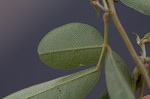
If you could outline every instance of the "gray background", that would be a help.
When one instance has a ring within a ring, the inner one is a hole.
[[[38,44],[42,38],[46,33],[52,29],[64,24],[72,22],[79,22],[86,23],[93,26],[100,31],[103,36],[103,23],[102,18],[98,19],[93,8],[89,3],[89,0],[0,0],[0,98],[1,98],[9,94],[24,88],[43,82],[48,81],[52,79],[78,71],[86,68],[79,68],[74,70],[68,71],[55,70],[45,65],[40,61],[38,56],[37,51]],[[120,3],[116,4],[118,15],[132,42],[137,51],[139,52],[139,49],[135,41],[135,37],[131,32],[137,32],[141,36],[150,31],[150,20],[149,16],[145,16],[127,7]],[[110,20],[109,36],[110,38],[110,44],[112,48],[122,56],[127,64],[129,65],[130,71],[132,71],[134,64],[124,44],[114,26]],[[104,71],[102,72],[102,76],[93,92],[85,99],[97,99],[102,91],[105,87]]]

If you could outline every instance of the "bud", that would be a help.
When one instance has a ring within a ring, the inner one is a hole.
[[[149,32],[146,34],[145,35],[142,39],[142,43],[145,44],[150,44],[150,32]]]
[[[138,37],[136,39],[138,45],[141,45],[141,40],[138,34],[134,32],[132,33],[134,34]]]
[[[100,15],[100,11],[99,7],[94,4],[95,3],[100,1],[97,0],[90,0],[91,4],[93,4],[95,10],[98,17],[99,19]]]

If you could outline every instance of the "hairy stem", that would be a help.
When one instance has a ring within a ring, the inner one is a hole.
[[[113,21],[113,22],[115,25],[121,36],[125,43],[125,44],[129,51],[132,57],[141,73],[146,84],[149,90],[150,93],[150,81],[149,77],[147,73],[147,71],[144,66],[142,62],[140,60],[138,56],[135,51],[135,50],[132,45],[127,35],[127,34],[124,29],[122,25],[119,20],[117,15],[116,12],[114,5],[113,0],[108,0],[109,8],[110,6],[111,14],[110,15]]]

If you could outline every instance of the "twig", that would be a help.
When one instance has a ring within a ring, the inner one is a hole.
[[[95,1],[92,1],[93,5],[97,6],[98,7],[105,12],[107,12],[109,10],[107,9],[102,5],[100,4],[98,0]]]
[[[103,14],[104,26],[104,41],[102,51],[97,65],[97,70],[100,70],[101,66],[101,63],[105,53],[107,44],[108,44],[108,22],[109,16],[109,12],[105,12],[104,16]]]
[[[129,51],[132,57],[141,73],[144,80],[149,90],[150,93],[150,81],[149,77],[147,73],[147,71],[144,66],[142,62],[140,60],[138,56],[135,51],[135,50],[132,45],[127,35],[127,34],[124,29],[122,25],[119,20],[117,15],[116,12],[114,5],[113,0],[107,0],[111,11],[111,14],[110,15],[113,21],[113,22],[118,30],[125,43],[125,44]]]

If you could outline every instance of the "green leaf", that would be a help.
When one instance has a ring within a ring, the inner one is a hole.
[[[80,23],[69,23],[71,24],[64,25],[53,30],[48,33],[41,41],[38,48],[38,52],[41,60],[42,60],[42,62],[54,68],[61,69],[69,69],[76,68],[76,67],[89,65],[96,64],[98,61],[101,50],[101,45],[103,42],[103,40],[99,32],[94,28],[93,27],[86,24]]]
[[[132,78],[130,74],[129,69],[126,67],[128,67],[121,57],[116,53],[114,52],[112,52],[112,55],[116,65],[119,70],[123,75],[125,79],[129,85],[130,86],[132,86]]]
[[[147,39],[150,38],[150,32],[148,32],[148,33],[144,35],[143,39]]]
[[[146,15],[150,15],[150,0],[120,0],[121,2],[130,7],[141,13],[145,14]]]
[[[114,51],[113,54],[112,52],[113,56],[115,62],[118,66],[119,71],[124,74],[126,75],[123,75],[130,87],[131,85],[132,87],[132,79],[126,64],[125,63],[119,55],[117,55]],[[110,99],[109,94],[107,88],[102,94],[100,97],[100,99]]]
[[[105,90],[100,97],[100,99],[110,99],[109,94],[107,90]]]
[[[147,33],[147,35],[146,33],[142,39],[142,43],[145,44],[149,44],[150,46],[150,32]]]
[[[95,67],[89,69],[87,69],[70,75],[55,79],[55,80],[50,81],[33,86],[22,90],[8,96],[3,99],[84,99],[89,93],[92,90],[99,78],[100,73],[98,71],[97,72]]]
[[[111,52],[107,52],[106,57],[105,64],[105,68],[106,82],[109,94],[109,95],[111,98],[112,99],[135,99],[135,97],[131,89],[131,88],[130,84],[132,80],[131,81],[131,76],[130,76],[128,75],[128,71],[125,70],[125,66],[123,65],[125,65],[121,58],[116,54]],[[129,76],[129,78],[127,77]]]
[[[141,74],[137,67],[135,67],[132,75],[133,89],[135,93],[140,87],[142,83],[142,79]]]

